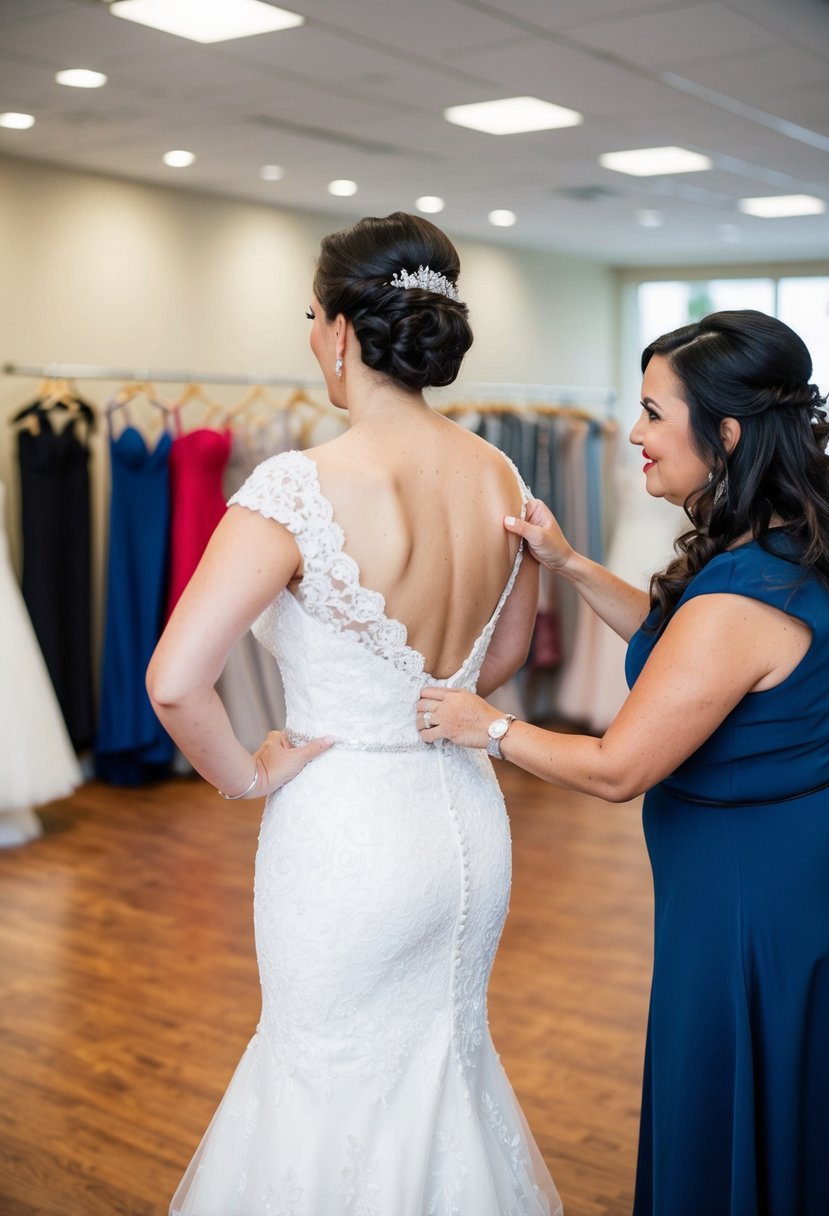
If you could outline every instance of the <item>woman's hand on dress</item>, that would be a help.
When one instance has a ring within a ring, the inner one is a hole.
[[[574,550],[564,536],[554,516],[547,506],[540,499],[530,499],[527,504],[526,519],[505,516],[504,525],[507,530],[524,538],[534,558],[541,564],[553,571],[562,569],[574,554]]]
[[[431,743],[441,739],[446,739],[460,746],[485,749],[489,741],[488,728],[491,722],[504,716],[500,711],[475,694],[465,690],[426,686],[421,691],[421,698],[417,704],[417,724],[422,740]]]
[[[334,741],[331,737],[320,737],[300,746],[293,746],[283,731],[271,731],[254,754],[260,775],[258,786],[251,797],[259,797],[266,796],[290,781],[310,762],[327,750]]]

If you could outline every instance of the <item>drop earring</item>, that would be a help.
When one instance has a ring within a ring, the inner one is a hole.
[[[335,362],[335,374],[338,380],[342,378],[343,364],[343,359],[338,357]]]
[[[729,483],[728,471],[726,467],[723,476],[716,485],[712,507],[717,507],[723,498],[728,495]],[[714,472],[709,470],[708,481],[710,484],[714,478]]]

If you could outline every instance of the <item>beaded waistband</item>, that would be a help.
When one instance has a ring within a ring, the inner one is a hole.
[[[334,747],[352,751],[384,753],[399,753],[416,752],[434,749],[434,745],[420,741],[408,743],[387,743],[347,739],[335,737]],[[309,743],[316,737],[286,728],[284,733],[293,746]]]

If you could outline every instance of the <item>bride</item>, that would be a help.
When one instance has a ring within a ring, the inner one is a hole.
[[[311,343],[333,404],[349,412],[349,431],[319,448],[276,455],[259,466],[235,496],[168,625],[147,672],[155,712],[197,770],[228,799],[267,796],[256,862],[254,916],[262,992],[261,1021],[171,1204],[172,1216],[557,1216],[561,1203],[492,1046],[486,1016],[486,986],[508,906],[511,840],[502,797],[486,754],[420,741],[413,712],[424,682],[489,693],[505,681],[525,659],[536,607],[538,570],[501,526],[504,514],[522,515],[529,494],[508,460],[482,440],[429,410],[422,389],[452,383],[473,337],[457,289],[459,256],[445,234],[423,218],[400,214],[370,219],[323,239],[309,312]],[[285,686],[288,725],[251,754],[236,740],[214,687],[233,644],[250,626],[279,662]]]

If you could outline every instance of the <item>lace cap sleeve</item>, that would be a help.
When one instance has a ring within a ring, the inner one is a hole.
[[[299,451],[288,451],[271,457],[258,465],[239,489],[229,498],[227,506],[240,505],[282,524],[295,535],[301,533],[307,526],[315,482],[313,464]]]

